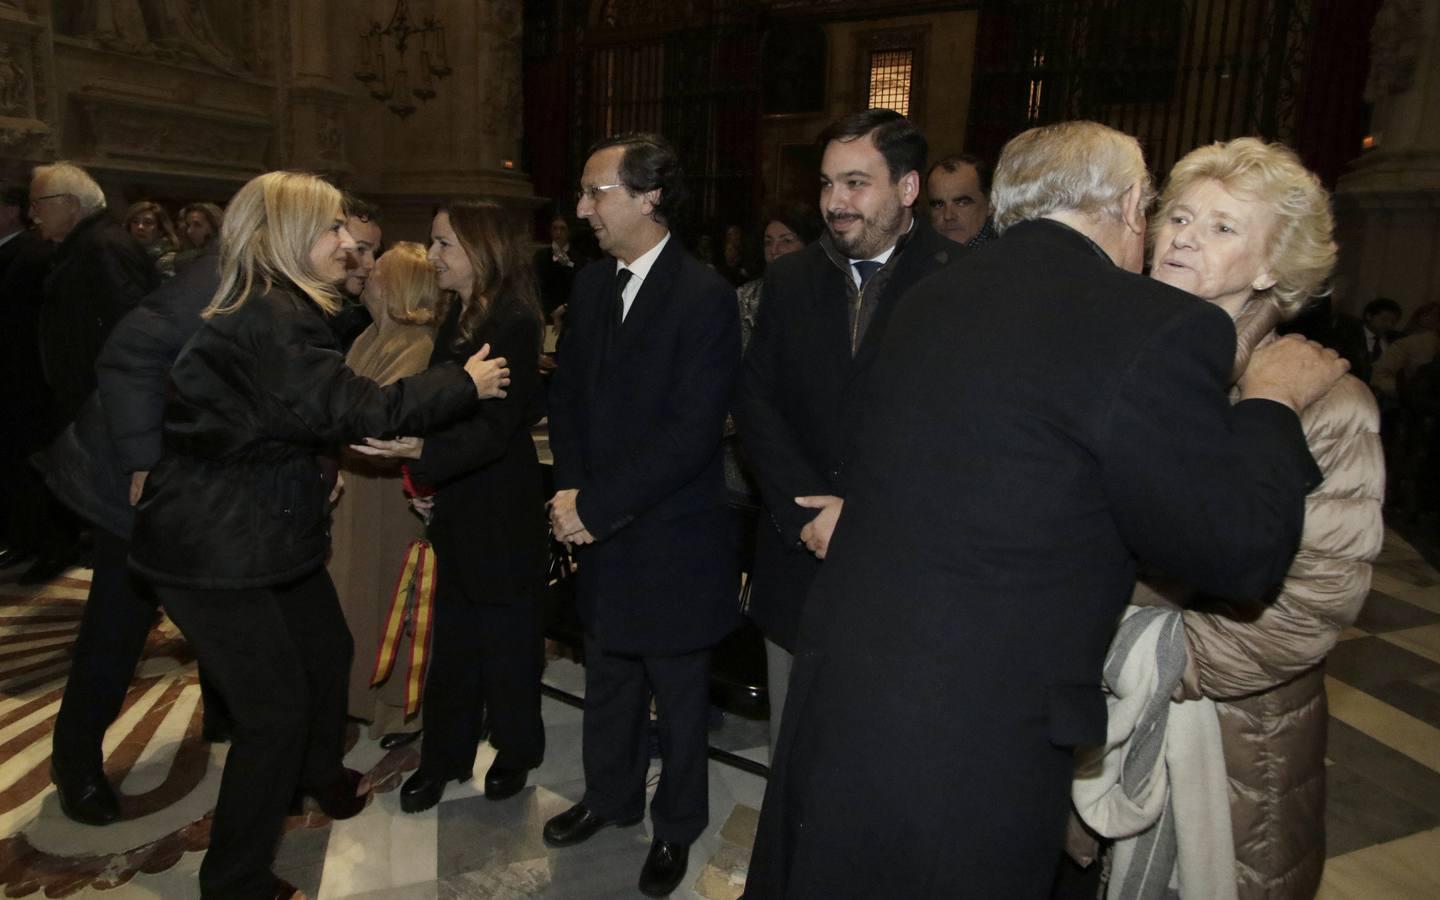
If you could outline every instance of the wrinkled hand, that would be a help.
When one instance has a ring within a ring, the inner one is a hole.
[[[824,559],[828,550],[828,545],[843,507],[843,499],[833,495],[795,497],[795,503],[801,507],[820,510],[816,517],[803,527],[800,536],[802,543],[820,559]]]
[[[1240,382],[1241,399],[1267,399],[1282,403],[1299,413],[1325,394],[1348,370],[1350,364],[1334,351],[1297,335],[1287,335],[1255,351]]]
[[[578,489],[559,490],[548,503],[552,533],[560,540],[572,544],[584,544],[593,543],[594,539],[580,518],[576,507],[578,495]]]
[[[366,437],[364,444],[350,444],[350,449],[357,453],[367,456],[381,458],[419,459],[423,451],[424,438],[414,437],[401,437],[391,440],[385,440]]]
[[[506,396],[504,388],[510,381],[506,358],[487,359],[491,346],[487,343],[466,361],[464,368],[475,385],[478,396],[482,399],[502,398]]]
[[[141,470],[132,473],[129,488],[128,497],[130,506],[136,506],[143,493],[143,489],[149,474],[149,470]]]
[[[345,481],[342,474],[337,472],[335,484],[328,498],[329,503],[333,506],[337,503],[343,492],[345,485]]]

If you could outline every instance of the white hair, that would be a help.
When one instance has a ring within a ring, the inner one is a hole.
[[[103,190],[85,170],[67,161],[62,160],[52,164],[36,166],[32,171],[32,178],[44,184],[49,193],[64,194],[74,197],[82,209],[89,213],[106,208],[106,200]]]
[[[1141,184],[1146,204],[1150,198],[1150,181],[1139,142],[1133,137],[1093,121],[1071,121],[1029,129],[1007,142],[993,175],[991,197],[996,227],[1001,232],[1015,223],[1065,211],[1096,217],[1123,218],[1123,198],[1133,185]]]

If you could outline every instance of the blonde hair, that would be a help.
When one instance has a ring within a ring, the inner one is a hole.
[[[1199,148],[1179,160],[1171,171],[1161,197],[1159,213],[1151,223],[1152,234],[1167,219],[1178,198],[1202,180],[1217,180],[1230,194],[1265,205],[1276,217],[1265,251],[1269,269],[1276,282],[1269,290],[1255,293],[1270,296],[1286,321],[1298,315],[1311,297],[1328,292],[1324,284],[1336,265],[1337,247],[1333,240],[1333,221],[1328,194],[1315,174],[1306,169],[1292,149],[1278,143],[1268,144],[1248,136]]]
[[[419,243],[402,241],[395,244],[376,260],[375,268],[367,284],[367,290],[376,290],[390,319],[400,323],[418,325],[430,324],[434,321],[439,295],[434,268],[428,260],[425,247]]]
[[[220,234],[220,282],[216,293],[202,315],[206,318],[235,312],[247,301],[258,281],[265,292],[281,280],[289,281],[327,314],[334,315],[343,305],[336,286],[326,281],[315,270],[310,258],[310,249],[340,215],[340,191],[314,175],[276,170],[256,177],[241,188],[228,204]]]
[[[85,170],[64,159],[53,164],[36,166],[32,171],[32,178],[43,183],[49,193],[63,194],[75,197],[81,208],[90,213],[107,207],[103,190]]]
[[[1009,141],[1003,149],[992,179],[991,200],[996,228],[1001,232],[1017,222],[1040,218],[1061,211],[1077,212],[1093,217],[1123,218],[1123,198],[1134,184],[1143,186],[1142,204],[1150,200],[1150,180],[1141,148],[1136,138],[1095,122],[1078,120],[1029,129]]]

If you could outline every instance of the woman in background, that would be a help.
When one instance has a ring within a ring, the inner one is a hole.
[[[127,211],[123,222],[130,234],[144,246],[154,261],[160,275],[167,278],[175,275],[175,261],[180,245],[173,223],[163,207],[152,201],[143,201],[133,204]]]
[[[371,677],[397,579],[411,542],[424,538],[424,524],[410,509],[403,490],[400,463],[346,452],[341,456],[345,492],[332,517],[332,553],[328,567],[355,644],[348,694],[349,716],[370,722],[370,737],[380,738],[385,749],[406,744],[421,730],[421,718],[405,716],[405,669],[401,665],[381,686],[371,688]],[[439,291],[423,245],[400,241],[380,257],[360,298],[374,322],[358,337],[346,357],[346,364],[356,373],[383,386],[426,369],[434,344],[434,317]]]

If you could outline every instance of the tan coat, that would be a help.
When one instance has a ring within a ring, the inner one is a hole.
[[[408,654],[400,660],[386,683],[371,689],[370,678],[394,589],[410,542],[424,537],[425,529],[421,520],[410,510],[402,486],[399,461],[370,459],[347,452],[341,457],[345,489],[332,518],[332,555],[328,566],[355,643],[347,707],[350,715],[370,722],[372,738],[388,732],[419,730],[420,716],[404,720],[404,687]],[[395,322],[381,312],[378,321],[358,337],[347,356],[347,364],[357,373],[384,385],[425,370],[433,348],[433,328]]]
[[[1307,498],[1301,546],[1274,602],[1248,618],[1226,614],[1220,607],[1200,605],[1184,612],[1190,659],[1183,686],[1188,696],[1216,698],[1229,779],[1240,900],[1314,897],[1325,862],[1325,745],[1328,714],[1323,682],[1323,661],[1343,630],[1355,621],[1369,592],[1372,561],[1383,542],[1384,468],[1377,407],[1370,391],[1358,380],[1348,375],[1300,417],[1308,445],[1325,479]],[[1259,319],[1238,321],[1237,379],[1254,346],[1271,339],[1275,314],[1261,309]]]

